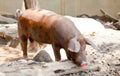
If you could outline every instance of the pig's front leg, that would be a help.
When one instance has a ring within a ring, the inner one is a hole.
[[[61,59],[60,51],[60,47],[55,45],[52,45],[55,57],[55,61],[60,61]]]
[[[67,57],[68,60],[71,60],[70,51],[67,49],[65,49],[65,50]]]

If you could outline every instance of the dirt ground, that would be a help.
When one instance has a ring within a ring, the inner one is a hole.
[[[54,61],[54,57],[52,48],[47,45],[44,50],[48,53],[53,60],[53,62],[37,62],[32,60],[34,56],[35,56],[37,52],[35,51],[32,52],[28,51],[30,60],[27,61],[23,60],[22,59],[22,52],[19,44],[16,48],[11,47],[7,46],[8,42],[6,42],[4,38],[0,38],[0,76],[120,76],[120,31],[111,29],[103,29],[105,30],[101,30],[98,34],[97,32],[94,36],[89,35],[85,35],[85,37],[87,37],[93,41],[101,50],[101,51],[96,50],[92,47],[88,45],[87,45],[86,49],[86,53],[87,61],[88,65],[85,67],[80,67],[76,66],[73,62],[66,60],[64,60],[65,55],[66,54],[62,53],[62,61],[56,62]],[[15,27],[9,28],[13,31],[12,32],[17,32],[16,28],[16,24],[11,24],[5,25],[5,27],[3,27],[4,25],[4,24],[0,24],[0,32],[4,28],[7,28],[5,31],[9,30],[8,29],[7,27],[9,26],[7,25],[13,25]],[[14,29],[16,30],[14,31],[13,29]],[[14,21],[12,22],[14,23]]]
[[[17,49],[6,46],[1,46],[0,49],[0,63],[1,61],[0,68],[0,76],[120,76],[120,31],[118,31],[110,29],[105,29],[107,30],[104,30],[94,36],[85,36],[87,37],[94,41],[94,42],[101,50],[102,51],[98,51],[92,48],[91,46],[87,45],[86,52],[87,59],[88,65],[89,66],[83,67],[78,67],[70,61],[51,62],[50,63],[40,62],[36,62],[29,60],[28,62],[20,60],[18,59],[21,59],[22,55],[21,55],[22,53],[20,49]],[[32,58],[35,54],[35,52],[31,53],[29,53],[29,57]],[[53,51],[48,49],[48,50],[45,51]]]

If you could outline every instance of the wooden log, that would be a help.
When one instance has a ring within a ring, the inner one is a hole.
[[[25,9],[34,8],[39,8],[39,4],[37,0],[24,0],[23,3],[22,9],[25,10]]]
[[[18,21],[15,19],[11,18],[0,15],[0,23],[3,24],[9,24],[16,23]]]
[[[118,22],[118,19],[114,18],[116,17],[113,17],[103,10],[101,8],[100,11],[103,15],[104,16],[108,19],[113,22]]]

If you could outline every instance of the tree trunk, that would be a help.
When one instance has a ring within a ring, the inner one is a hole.
[[[39,8],[39,5],[38,0],[24,0],[22,9],[26,9],[33,8]]]

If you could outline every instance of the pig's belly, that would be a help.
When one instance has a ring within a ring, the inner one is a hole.
[[[37,30],[30,30],[30,35],[32,39],[38,42],[46,43],[50,44],[50,39],[48,33],[39,31]]]

